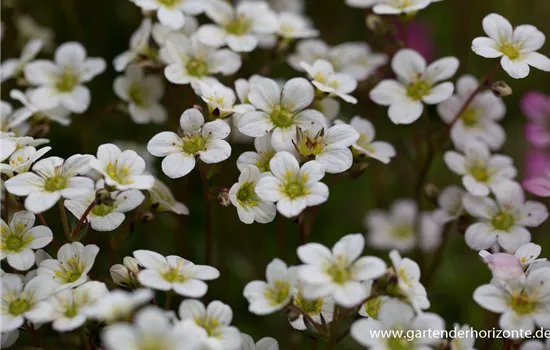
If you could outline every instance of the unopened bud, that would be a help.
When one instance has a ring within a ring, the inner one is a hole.
[[[107,189],[103,188],[97,190],[95,196],[95,205],[101,205],[112,206],[114,203],[113,197],[112,199],[111,194]]]
[[[509,96],[513,94],[513,92],[511,88],[506,82],[502,81],[496,81],[491,85],[491,89],[492,91],[496,96],[503,97]]]
[[[127,268],[120,264],[115,264],[117,265],[113,265],[110,269],[110,274],[113,281],[116,284],[123,287],[130,288],[132,287],[132,279],[131,279],[129,270]]]
[[[123,264],[129,271],[134,273],[136,274],[140,271],[139,264],[138,260],[132,257],[131,257],[128,256],[123,259]]]
[[[145,211],[140,212],[139,216],[139,220],[145,223],[152,221],[154,218],[154,214],[150,211],[147,210]]]
[[[483,250],[480,254],[488,265],[493,274],[493,277],[506,280],[518,278],[524,274],[523,268],[518,258],[513,255],[505,253],[499,253],[491,254]]]
[[[366,16],[365,23],[368,29],[374,33],[377,34],[381,35],[387,32],[388,29],[384,20],[379,16],[375,14],[370,14]]]
[[[218,194],[217,199],[219,204],[223,207],[227,207],[231,205],[230,197],[229,196],[228,189],[224,189]]]
[[[438,187],[436,185],[429,183],[424,186],[424,190],[425,196],[429,199],[433,200],[438,198],[440,191]]]

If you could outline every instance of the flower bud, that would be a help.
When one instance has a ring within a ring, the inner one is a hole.
[[[524,274],[522,266],[518,258],[513,255],[504,253],[496,253],[494,254],[486,254],[483,257],[484,261],[487,263],[495,278],[506,280],[518,278]]]
[[[491,87],[492,92],[497,96],[501,97],[505,97],[511,95],[512,95],[513,92],[511,88],[506,82],[502,81],[497,81],[492,84]]]
[[[127,268],[120,264],[115,264],[117,265],[113,265],[110,269],[110,274],[112,279],[114,283],[120,286],[128,288],[132,286],[132,280],[131,280],[129,271]]]
[[[437,200],[438,197],[440,192],[439,188],[436,185],[429,183],[424,186],[424,190],[425,196],[429,199],[433,200]]]
[[[230,198],[229,196],[228,189],[224,189],[218,194],[217,199],[219,204],[223,207],[229,207],[231,204]]]
[[[373,33],[378,35],[382,35],[387,32],[388,29],[384,20],[379,16],[375,14],[370,14],[366,16],[365,23],[368,29],[373,32]]]
[[[112,206],[114,203],[113,197],[112,199],[111,194],[107,189],[102,188],[104,189],[99,189],[96,191],[95,198],[95,205],[101,205]]]
[[[132,257],[128,257],[128,256],[123,259],[123,265],[131,272],[135,274],[139,273],[140,269],[138,260]]]

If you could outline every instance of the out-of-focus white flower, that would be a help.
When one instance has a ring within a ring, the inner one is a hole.
[[[25,67],[29,62],[33,60],[40,51],[42,47],[42,41],[37,39],[33,39],[26,44],[21,53],[21,57],[17,59],[8,59],[3,62],[0,67],[0,81],[3,82],[9,79],[17,76],[23,73]]]
[[[550,293],[550,268],[538,268],[532,271],[524,278],[517,279],[510,283],[499,281],[494,281],[490,284],[483,285],[477,288],[474,293],[473,298],[479,305],[488,310],[495,313],[501,314],[499,321],[499,327],[504,330],[513,331],[532,331],[537,326],[545,328],[550,328],[550,315],[547,311],[550,306],[550,300],[547,298]],[[516,334],[512,332],[512,337]]]
[[[113,61],[113,65],[116,71],[119,72],[123,71],[129,64],[133,62],[141,55],[146,54],[149,47],[148,43],[151,36],[152,28],[152,20],[147,17],[142,20],[140,25],[137,30],[133,33],[130,39],[129,46],[129,50],[126,51],[116,56]]]
[[[246,135],[254,137],[261,137],[272,131],[272,146],[279,151],[292,151],[294,147],[291,141],[295,134],[296,126],[303,126],[313,123],[324,127],[325,119],[321,112],[311,109],[306,109],[312,102],[314,98],[314,88],[305,78],[294,78],[285,83],[282,90],[274,80],[267,78],[260,78],[251,85],[248,97],[251,104],[256,107],[257,111],[245,113],[239,121],[239,130]]]
[[[148,289],[140,289],[132,291],[125,291],[120,289],[116,289],[101,297],[92,309],[87,310],[87,315],[91,318],[110,323],[117,321],[129,320],[135,310],[150,301],[153,297],[153,292]]]
[[[96,281],[89,281],[73,289],[65,289],[56,293],[44,301],[40,302],[35,313],[39,322],[53,322],[52,327],[55,331],[62,332],[70,331],[78,328],[84,324],[88,318],[88,314],[95,308],[96,303],[108,294],[108,289],[104,283]]]
[[[517,171],[513,165],[513,160],[509,156],[501,155],[491,155],[487,146],[479,141],[471,140],[464,145],[463,155],[455,151],[447,151],[444,155],[444,160],[448,168],[455,173],[462,176],[462,182],[466,189],[472,194],[476,196],[486,196],[490,193],[490,189],[501,182],[512,179],[516,176]]]
[[[473,76],[465,75],[458,79],[456,86],[456,94],[451,97],[437,106],[437,111],[445,123],[449,124],[454,121],[451,131],[451,137],[455,145],[461,145],[468,142],[471,137],[487,144],[493,151],[501,148],[505,140],[506,136],[504,129],[498,123],[504,116],[506,112],[506,107],[501,98],[495,96],[493,92],[489,91],[482,91],[475,95],[474,99],[469,104],[465,111],[460,115],[456,121],[454,120],[463,105],[479,84]]]
[[[44,247],[52,241],[53,237],[51,229],[46,226],[38,226],[34,227],[35,217],[31,212],[25,211],[19,211],[14,214],[9,225],[0,218],[0,230],[1,234],[0,253],[0,260],[6,258],[9,265],[16,270],[23,271],[30,269],[35,264],[35,257],[33,249],[39,249]]]
[[[183,203],[177,201],[172,193],[170,188],[165,184],[159,180],[155,178],[155,182],[152,188],[148,190],[149,197],[148,195],[147,201],[150,205],[153,210],[157,212],[161,212],[170,211],[175,213],[179,215],[189,215],[189,210],[187,206]]]
[[[498,14],[493,13],[486,16],[482,21],[483,28],[488,37],[477,37],[472,42],[472,50],[477,54],[483,57],[490,58],[497,58],[501,57],[500,62],[501,66],[512,78],[519,79],[524,78],[529,74],[530,70],[529,66],[545,71],[550,71],[550,59],[536,51],[542,47],[545,41],[545,35],[535,27],[531,25],[521,25],[514,28],[507,19]]]
[[[47,259],[40,262],[37,273],[38,278],[43,282],[52,281],[56,286],[55,291],[66,289],[70,289],[84,283],[88,280],[88,273],[92,268],[99,250],[98,246],[92,244],[84,246],[81,242],[65,243],[59,250],[57,255],[57,259]]]
[[[349,94],[357,88],[357,81],[352,76],[342,73],[335,73],[334,69],[331,64],[331,63],[325,60],[320,59],[317,60],[311,65],[305,62],[301,62],[301,65],[313,80],[312,83],[317,89],[330,95],[339,97],[349,103],[356,104],[358,100]]]
[[[11,346],[15,344],[19,337],[19,330],[17,329],[15,330],[6,332],[2,332],[0,335],[0,346],[2,349],[11,347]],[[2,26],[3,28],[3,24],[2,22]]]
[[[251,52],[256,48],[259,42],[259,37],[261,36],[274,34],[278,27],[278,20],[276,15],[265,2],[243,2],[239,4],[234,8],[227,2],[220,0],[210,0],[205,6],[205,12],[208,17],[213,20],[216,24],[206,24],[200,27],[197,33],[198,37],[204,44],[215,47],[220,47],[226,44],[232,50],[236,52]]]
[[[476,338],[472,336],[471,331],[471,326],[466,324],[461,326],[455,322],[454,327],[455,334],[458,335],[450,341],[450,350],[477,350],[474,348],[475,344]]]
[[[479,197],[468,194],[463,199],[464,208],[469,214],[481,220],[467,228],[465,235],[466,243],[471,248],[476,250],[487,249],[497,243],[503,248],[512,252],[531,240],[531,233],[524,227],[536,227],[543,223],[549,215],[545,205],[534,201],[525,201],[524,193],[520,184],[512,181],[505,181],[492,187],[496,201],[487,197]]]
[[[97,158],[93,158],[90,164],[93,169],[99,172],[103,175],[107,186],[112,186],[121,191],[129,189],[134,189],[143,190],[152,188],[154,181],[154,177],[148,174],[144,173],[146,165],[144,159],[138,155],[135,151],[131,150],[121,151],[119,147],[113,144],[103,144],[98,147]]]
[[[31,100],[33,104],[44,109],[50,109],[61,106],[75,113],[82,113],[88,109],[91,98],[89,89],[83,85],[105,70],[106,66],[104,59],[100,58],[87,58],[86,50],[82,44],[75,42],[67,42],[58,47],[55,53],[55,62],[41,59],[33,61],[26,65],[24,70],[26,80],[31,84],[38,87],[33,92],[31,96]]]
[[[207,103],[209,114],[217,118],[224,119],[236,113],[239,114],[254,110],[254,107],[248,104],[236,104],[236,96],[233,90],[219,83],[209,84],[201,81],[197,83],[200,90],[200,95],[203,101]]]
[[[31,17],[27,15],[20,15],[15,18],[15,25],[17,30],[18,36],[18,40],[21,45],[25,45],[33,39],[37,39],[41,41],[43,45],[44,51],[51,52],[55,48],[54,37],[54,31],[50,28],[43,26],[39,24]]]
[[[369,212],[365,218],[365,225],[368,231],[367,238],[370,245],[380,249],[395,249],[401,252],[407,252],[419,245],[423,251],[430,251],[436,248],[440,245],[442,236],[442,226],[434,221],[431,214],[424,212],[419,214],[417,208],[416,204],[413,200],[403,199],[393,203],[389,213],[378,210],[373,210]],[[418,223],[419,227],[415,227]]]
[[[253,165],[247,165],[242,171],[237,182],[229,189],[229,197],[232,204],[237,208],[237,212],[240,220],[248,225],[255,221],[259,223],[267,223],[274,220],[276,213],[276,207],[274,203],[270,201],[266,201],[259,198],[255,191],[256,185],[261,177],[261,173],[257,167]]]
[[[397,278],[397,286],[401,294],[405,296],[416,312],[430,308],[430,302],[427,297],[427,293],[425,288],[420,282],[421,271],[417,263],[408,258],[402,258],[398,251],[393,250],[388,254],[393,264],[393,268]]]
[[[279,25],[277,30],[277,34],[281,37],[285,39],[298,39],[315,37],[319,35],[319,31],[313,28],[310,20],[306,17],[302,15],[294,13],[288,12],[283,12],[278,14],[278,19]]]
[[[545,343],[541,341],[537,340],[529,340],[521,344],[520,350],[545,350],[550,349],[550,339],[547,339]]]
[[[128,107],[130,115],[133,121],[138,124],[144,124],[152,122],[157,124],[164,123],[167,119],[167,113],[166,109],[160,102],[164,94],[164,86],[161,78],[156,75],[145,75],[142,69],[136,65],[132,65],[127,68],[124,76],[117,77],[114,82],[113,88],[118,97],[129,104]]]
[[[33,322],[37,321],[37,308],[40,302],[50,296],[52,289],[52,284],[39,280],[35,278],[24,284],[23,276],[6,273],[1,276],[2,297],[0,301],[0,313],[1,319],[0,330],[4,337],[4,332],[8,332],[16,330],[22,326],[26,320]]]
[[[157,22],[153,24],[152,35],[155,42],[161,47],[165,45],[166,41],[170,35],[178,33],[183,35],[189,37],[197,30],[199,25],[197,20],[195,17],[187,16],[184,26],[181,28],[176,30],[170,27]]]
[[[287,152],[279,152],[270,160],[270,169],[271,173],[261,177],[256,186],[256,192],[261,199],[266,201],[277,202],[277,209],[280,214],[286,217],[294,217],[301,213],[306,207],[319,205],[328,199],[329,191],[328,186],[320,181],[325,175],[324,165],[316,161],[310,161],[306,163],[301,167],[295,157],[291,154]]]
[[[133,2],[145,11],[156,11],[160,23],[175,29],[179,29],[184,26],[186,19],[186,15],[195,16],[201,14],[204,10],[204,0],[137,0]]]
[[[390,143],[382,141],[375,141],[375,130],[373,125],[370,121],[359,116],[355,116],[350,120],[350,125],[359,133],[359,137],[356,142],[352,145],[352,149],[355,154],[357,154],[378,160],[387,165],[396,154],[395,148]],[[340,121],[336,121],[338,124]]]
[[[213,74],[231,75],[238,71],[242,63],[240,56],[228,49],[218,49],[207,46],[201,43],[195,35],[189,38],[181,34],[171,34],[160,51],[160,57],[168,64],[164,71],[166,78],[171,82],[175,84],[188,84],[202,80],[208,80]]]
[[[191,299],[187,299],[180,304],[178,313],[182,322],[187,323],[191,322],[204,329],[210,338],[215,339],[223,344],[223,348],[230,349],[236,349],[241,343],[240,331],[235,326],[230,326],[233,315],[231,308],[227,305],[217,300],[209,303],[207,307],[200,301]]]
[[[15,89],[10,91],[10,97],[22,103],[23,107],[16,109],[12,115],[13,123],[18,125],[32,117],[40,120],[41,119],[51,120],[67,127],[71,122],[70,115],[71,112],[67,109],[61,106],[53,107],[55,108],[45,109],[34,103],[31,98],[34,92],[34,89],[29,89],[24,93]]]
[[[254,144],[256,152],[248,151],[243,153],[238,157],[237,161],[237,165],[238,169],[242,172],[247,166],[252,165],[258,167],[261,173],[268,172],[270,171],[270,161],[276,153],[276,152],[271,143],[271,134],[267,134],[261,137],[256,137],[254,140]]]
[[[378,319],[368,318],[362,318],[352,324],[350,333],[353,338],[362,345],[369,348],[384,350],[391,350],[397,348],[404,348],[412,350],[416,350],[427,349],[440,343],[441,339],[431,336],[424,335],[426,330],[437,331],[441,331],[445,329],[445,324],[443,319],[439,315],[432,313],[423,313],[415,314],[415,311],[406,303],[397,299],[390,299],[381,306],[378,315]],[[389,338],[375,336],[376,331],[383,332],[388,331],[393,333],[393,330],[402,330],[403,337],[395,337]],[[423,335],[412,339],[404,335],[411,333]]]
[[[144,286],[158,290],[168,291],[173,290],[178,294],[186,297],[199,298],[206,294],[208,287],[204,280],[212,280],[219,277],[219,271],[213,267],[205,265],[196,265],[189,261],[177,256],[169,256],[165,257],[153,251],[145,250],[134,251],[134,256],[143,268],[138,274],[139,282]]]
[[[320,297],[332,296],[337,304],[344,307],[358,306],[366,296],[361,282],[365,280],[374,279],[383,275],[386,270],[386,263],[379,258],[370,256],[360,257],[363,251],[365,242],[363,234],[349,234],[340,239],[331,250],[319,243],[311,243],[298,247],[297,253],[299,258],[306,265],[298,266],[298,277],[304,283],[302,290],[303,296],[310,301]]]
[[[462,200],[466,192],[461,188],[457,186],[452,185],[444,188],[438,197],[437,202],[439,208],[433,212],[433,220],[442,225],[443,225],[460,217],[464,212]]]
[[[454,57],[445,57],[433,62],[427,66],[424,58],[414,50],[408,49],[401,49],[394,56],[391,63],[392,69],[397,76],[397,80],[387,79],[379,83],[369,94],[370,98],[378,105],[389,106],[388,115],[392,122],[396,124],[411,124],[420,117],[424,109],[423,103],[430,104],[437,104],[446,100],[451,96],[454,90],[453,82],[438,83],[452,77],[458,68],[460,62]]]
[[[518,258],[511,254],[503,253],[496,253],[492,254],[484,250],[478,252],[488,266],[492,273],[494,278],[506,280],[515,279],[520,278],[524,273],[522,265]]]
[[[19,196],[27,196],[25,203],[25,208],[35,214],[43,212],[51,208],[56,202],[62,198],[71,199],[87,193],[93,189],[94,184],[92,179],[76,175],[86,173],[90,168],[90,161],[94,158],[89,155],[82,155],[78,154],[70,157],[66,160],[58,157],[49,157],[36,162],[32,168],[32,172],[26,172],[15,176],[5,182],[5,186],[10,193]]]
[[[274,259],[267,265],[266,272],[266,276],[267,282],[258,280],[250,282],[245,286],[243,294],[250,304],[249,307],[249,312],[259,315],[266,315],[278,311],[290,303],[292,299],[292,292],[296,282],[296,267],[287,267],[286,263],[279,259]]]
[[[206,164],[218,163],[227,159],[231,154],[231,146],[224,139],[230,134],[230,128],[228,124],[223,121],[218,119],[206,123],[202,114],[199,110],[193,108],[185,110],[180,119],[180,126],[182,130],[181,136],[173,132],[162,132],[156,135],[148,142],[147,147],[148,151],[155,156],[160,157],[165,157],[162,162],[162,169],[165,174],[171,178],[179,178],[188,174],[196,166],[196,156]]]
[[[255,343],[252,337],[245,333],[241,333],[241,346],[238,350],[279,350],[278,342],[273,338],[269,337],[265,337],[261,339]]]

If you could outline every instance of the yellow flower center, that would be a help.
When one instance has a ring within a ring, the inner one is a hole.
[[[209,71],[207,62],[201,59],[197,58],[192,58],[187,62],[185,66],[187,71],[190,75],[199,78],[203,78],[201,77],[207,76]]]
[[[226,31],[234,35],[239,36],[243,35],[249,32],[251,28],[253,22],[242,15],[232,20],[226,27]]]
[[[257,204],[257,199],[255,193],[255,183],[253,182],[245,182],[245,183],[241,185],[241,186],[237,192],[236,196],[239,203],[244,206],[256,206]]]
[[[300,290],[295,297],[294,300],[296,306],[309,315],[317,315],[321,313],[322,308],[323,304],[323,298],[318,298],[314,300],[310,300],[304,299],[302,294]]]
[[[285,301],[288,297],[290,292],[289,289],[289,284],[285,281],[275,280],[274,284],[270,285],[264,295],[270,301],[272,305],[278,305]]]
[[[8,310],[10,315],[17,316],[22,314],[30,310],[31,304],[28,300],[20,297],[18,297],[18,298],[12,301],[9,305]]]
[[[291,112],[285,110],[279,105],[275,105],[272,112],[270,116],[273,123],[276,127],[284,128],[289,127],[294,124],[293,115]]]
[[[489,175],[484,166],[475,166],[469,170],[471,176],[475,179],[480,182],[485,182],[489,179]]]
[[[200,133],[199,133],[192,135],[183,137],[183,143],[182,148],[186,153],[194,155],[198,154],[200,151],[204,151],[206,149],[207,139],[203,137]]]
[[[513,295],[510,301],[510,307],[518,314],[523,315],[527,315],[531,314],[535,311],[537,307],[537,303],[531,300],[526,296],[524,292],[518,293],[520,294]]]
[[[510,228],[514,223],[514,221],[515,221],[513,216],[506,212],[499,212],[497,215],[492,218],[492,225],[497,229],[502,230],[506,230]]]
[[[512,43],[505,43],[500,45],[500,52],[501,52],[510,59],[514,60],[520,57],[520,53],[517,46]]]
[[[320,154],[323,150],[325,146],[324,139],[324,129],[321,129],[318,133],[314,135],[308,130],[303,131],[299,128],[297,128],[297,136],[296,148],[300,154],[306,157],[314,156]]]
[[[460,118],[465,126],[470,127],[476,126],[477,125],[479,121],[479,117],[477,113],[474,109],[470,108],[468,108],[461,114]]]
[[[59,191],[67,187],[67,178],[66,178],[62,176],[58,175],[49,178],[45,180],[45,182],[44,189],[49,192],[54,192]]]
[[[418,101],[416,100],[421,100],[424,96],[429,94],[431,90],[431,85],[426,82],[427,81],[421,80],[419,80],[415,82],[408,85],[406,91],[408,96],[413,100]]]
[[[71,92],[74,88],[78,84],[80,80],[78,76],[74,74],[71,68],[69,67],[65,67],[61,76],[57,78],[56,84],[56,89],[61,92]]]

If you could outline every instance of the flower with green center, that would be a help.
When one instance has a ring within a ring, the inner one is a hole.
[[[16,270],[25,271],[31,268],[35,261],[34,249],[42,248],[49,244],[53,238],[52,230],[45,226],[39,226],[33,227],[35,220],[35,216],[31,212],[25,211],[19,211],[14,214],[9,226],[0,218],[0,232],[1,236],[0,245],[0,250],[2,253],[2,259],[6,258],[9,265]]]
[[[336,73],[333,66],[329,61],[322,59],[318,59],[311,65],[306,62],[301,62],[300,64],[303,69],[308,73],[312,80],[312,84],[320,91],[331,96],[337,96],[341,98],[345,101],[353,104],[357,103],[357,99],[350,95],[348,95],[357,88],[357,81],[350,75],[342,73]]]
[[[315,135],[309,130],[303,130],[299,127],[296,128],[297,134],[295,145],[296,150],[303,156],[307,158],[314,157],[318,155],[323,151],[325,146],[324,136],[325,132],[323,127]]]
[[[293,118],[293,114],[289,111],[285,110],[283,106],[277,105],[273,106],[273,110],[270,115],[271,120],[275,126],[276,127],[282,128],[286,128],[294,124]]]
[[[518,294],[512,295],[510,302],[510,308],[516,313],[522,315],[528,315],[534,312],[537,308],[537,302],[529,299],[528,295],[526,295],[524,291]]]
[[[132,83],[129,89],[128,94],[131,101],[138,106],[145,106],[148,100],[147,97],[146,92],[138,83],[134,82],[135,83]]]
[[[473,127],[478,125],[479,121],[479,117],[476,110],[472,108],[467,108],[460,116],[460,118],[463,123],[466,127]]]
[[[238,169],[242,172],[247,166],[252,165],[258,167],[261,173],[268,172],[270,171],[269,164],[276,152],[273,147],[271,143],[271,135],[267,134],[266,136],[260,137],[254,139],[254,144],[256,152],[249,151],[241,154],[237,160],[237,165]]]
[[[61,76],[58,77],[55,85],[57,90],[61,93],[67,93],[72,91],[80,82],[80,77],[75,73],[71,67],[65,67]]]
[[[237,36],[241,36],[248,33],[252,27],[253,23],[253,20],[249,18],[244,15],[240,15],[232,20],[227,24],[225,28],[228,33]]]
[[[182,147],[183,151],[190,154],[198,155],[200,151],[205,151],[208,140],[200,134],[193,134],[195,135],[183,136],[182,139],[183,142]]]
[[[181,2],[183,0],[156,0],[157,2],[165,7],[169,8],[172,7],[177,4]]]
[[[492,224],[496,229],[505,231],[507,230],[514,225],[514,221],[515,221],[513,216],[506,212],[500,212],[494,216],[493,217],[491,221]]]
[[[67,178],[63,176],[59,175],[46,179],[44,186],[44,189],[49,192],[53,192],[60,191],[66,188],[67,186]]]
[[[476,180],[480,182],[487,182],[490,176],[489,174],[484,166],[475,166],[469,169],[469,171],[470,175]]]
[[[306,314],[315,322],[319,324],[332,322],[333,318],[334,302],[333,297],[320,297],[312,299],[308,299],[304,297],[301,284],[300,284],[294,289],[293,296],[294,294],[293,302],[296,307]],[[288,319],[293,328],[299,330],[303,330],[307,329],[306,322],[302,313],[294,320]]]
[[[208,63],[203,60],[199,58],[192,58],[186,62],[185,67],[189,75],[190,75],[197,78],[202,78],[208,75],[209,72]]]
[[[373,125],[370,121],[360,117],[361,116],[354,116],[350,122],[350,126],[354,128],[359,135],[359,137],[356,142],[352,146],[352,152],[354,156],[365,156],[376,159],[385,164],[389,163],[392,157],[396,155],[394,147],[389,143],[381,141],[375,141],[375,130]]]
[[[21,315],[30,310],[31,306],[30,302],[26,299],[20,297],[16,299],[11,301],[8,307],[9,314],[16,316],[17,316]]]
[[[412,100],[417,101],[421,100],[426,95],[430,94],[431,90],[431,85],[427,82],[423,80],[418,80],[418,81],[410,83],[406,88],[407,96],[411,98]]]
[[[255,221],[259,223],[267,223],[272,221],[276,214],[276,208],[273,202],[261,200],[255,191],[257,182],[261,176],[260,171],[256,166],[250,165],[243,169],[238,182],[231,187],[229,191],[229,197],[231,202],[237,209],[240,220],[245,223],[250,224]]]

